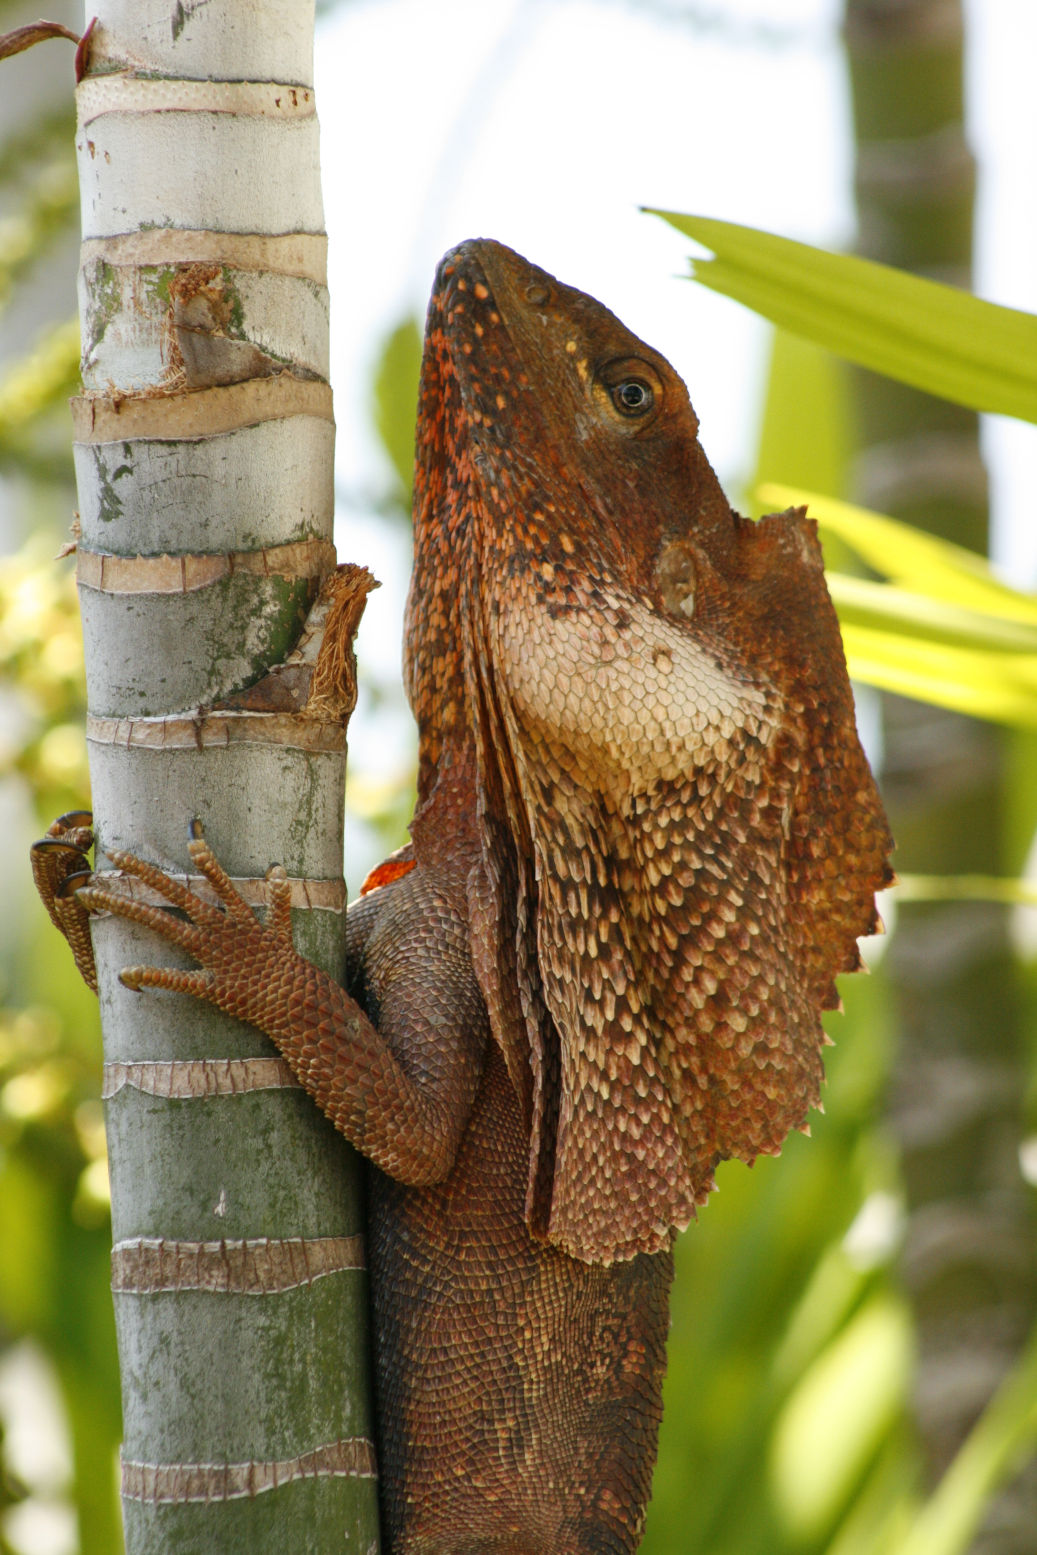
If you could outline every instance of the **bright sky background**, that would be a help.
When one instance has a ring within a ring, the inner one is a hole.
[[[734,486],[753,464],[761,400],[767,329],[744,309],[685,281],[687,240],[637,209],[643,203],[722,217],[838,248],[852,241],[851,147],[837,0],[713,0],[635,8],[615,0],[350,0],[319,25],[316,60],[333,305],[333,376],[339,432],[338,481],[353,498],[380,485],[383,467],[370,433],[367,407],[371,369],[382,337],[409,310],[422,314],[439,255],[462,238],[492,235],[607,303],[630,327],[669,357],[687,382],[701,421],[704,446],[723,481]],[[1037,311],[1037,99],[1031,78],[1037,53],[1037,6],[1024,0],[969,0],[969,125],[981,168],[976,290],[992,299]],[[364,663],[387,686],[399,681],[400,612],[410,547],[352,500],[344,507],[339,554],[369,564],[386,585],[370,602],[360,636]],[[994,484],[996,553],[1016,583],[1037,579],[1037,529],[1032,520],[1037,430],[997,419],[986,430]],[[383,713],[376,749],[361,714],[350,741],[361,765],[389,771],[401,758]],[[368,858],[358,843],[350,867],[351,889]]]

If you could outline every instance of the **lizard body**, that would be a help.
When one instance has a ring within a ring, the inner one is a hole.
[[[639,1541],[660,1416],[672,1240],[707,1196],[718,1160],[775,1151],[819,1097],[821,1009],[835,1004],[834,974],[859,966],[855,937],[875,926],[873,891],[888,880],[889,835],[854,729],[852,700],[814,528],[799,510],[751,523],[732,513],[697,441],[697,422],[677,374],[600,305],[495,243],[472,242],[442,261],[429,311],[418,427],[414,576],[408,608],[405,675],[421,738],[412,853],[350,911],[346,990],[294,953],[281,885],[267,928],[239,901],[200,835],[190,848],[224,905],[209,907],[130,854],[112,857],[188,913],[188,922],[93,886],[78,900],[151,926],[197,957],[202,971],[129,968],[125,982],[191,993],[263,1028],[325,1111],[371,1162],[369,1237],[383,1505],[390,1555],[629,1555]]]
[[[501,1055],[494,1044],[467,950],[465,921],[420,866],[398,884],[367,898],[354,918],[351,950],[364,971],[356,992],[377,1019],[399,983],[401,948],[410,939],[416,997],[426,1009],[428,976],[450,992],[442,1027],[452,1018],[476,1048],[471,1072],[479,1081],[469,1109],[456,1107],[464,1131],[444,1181],[411,1187],[386,1173],[371,1172],[368,1184],[368,1250],[374,1322],[378,1442],[389,1550],[440,1555],[593,1551],[617,1555],[634,1547],[641,1509],[647,1500],[659,1418],[672,1263],[668,1251],[605,1267],[579,1262],[530,1237],[524,1217],[529,1138]],[[438,920],[444,936],[426,944],[435,962],[413,952],[413,941]]]

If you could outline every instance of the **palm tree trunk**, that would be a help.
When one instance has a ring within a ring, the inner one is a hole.
[[[988,1400],[1026,1336],[1037,1293],[1032,1217],[1018,1164],[1028,1057],[1004,910],[991,905],[904,906],[888,961],[899,1005],[901,1045],[891,1116],[901,1148],[909,1207],[902,1269],[918,1316],[919,1349],[916,1417],[930,1473],[937,1479]],[[964,28],[960,0],[846,0],[845,27],[857,141],[858,248],[869,257],[963,286],[969,286],[975,169],[963,127]],[[939,874],[994,872],[1003,854],[1005,769],[1002,733],[991,725],[889,697],[885,712],[885,795],[898,845],[898,869]],[[887,380],[861,372],[854,377],[858,429],[857,498],[979,552],[987,550],[987,489],[974,414]],[[973,1549],[992,1555],[1030,1555],[1037,1525],[1037,1477],[1030,1476],[997,1498]]]
[[[98,18],[78,99],[83,231],[81,294],[84,393],[74,406],[81,526],[78,566],[87,666],[91,776],[99,855],[121,846],[182,871],[189,819],[195,815],[248,898],[262,905],[266,868],[276,860],[292,877],[296,944],[315,963],[341,976],[344,900],[341,859],[346,706],[323,718],[241,695],[294,647],[307,611],[332,569],[332,439],[323,222],[312,82],[313,0],[227,0],[219,6],[151,0],[89,0]],[[110,917],[94,923],[102,1010],[113,1217],[113,1279],[124,1408],[122,1490],[128,1555],[181,1551],[374,1550],[378,1537],[364,1347],[366,1304],[355,1160],[257,1032],[179,996],[135,996],[117,981],[121,966],[166,960],[155,938]]]

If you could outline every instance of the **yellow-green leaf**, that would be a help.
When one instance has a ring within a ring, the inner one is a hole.
[[[713,253],[714,259],[691,259],[692,278],[738,301],[782,327],[802,335],[863,366],[959,404],[1037,422],[1037,317],[975,298],[968,293],[853,256],[835,255],[759,230],[700,216],[651,210]]]
[[[826,579],[843,628],[850,626],[869,627],[929,643],[982,650],[988,653],[1015,653],[1037,656],[1037,623],[1024,623],[960,606],[918,591],[828,571]]]
[[[928,875],[908,873],[898,876],[895,888],[897,901],[989,901],[1014,906],[1037,906],[1037,882],[1024,879],[971,874],[965,875]]]
[[[985,719],[1037,730],[1037,654],[998,653],[954,646],[900,633],[849,624],[843,626],[843,639],[851,677],[894,692]]]

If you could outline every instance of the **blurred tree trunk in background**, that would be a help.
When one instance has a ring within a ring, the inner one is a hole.
[[[1019,986],[1008,937],[1006,910],[993,904],[944,903],[904,906],[888,961],[899,1009],[901,1046],[891,1101],[891,1119],[902,1151],[908,1212],[902,1272],[917,1314],[919,1351],[916,1416],[932,1481],[941,1473],[996,1387],[1027,1334],[1037,1295],[1033,1218],[1018,1159],[1027,1068]],[[964,288],[970,285],[975,165],[965,137],[963,99],[964,30],[960,0],[846,0],[845,29],[857,146],[856,175],[860,253]],[[885,793],[898,846],[898,870],[939,874],[990,873],[1005,859],[1005,732],[993,725],[891,697],[885,700]],[[885,379],[859,371],[852,382],[858,436],[853,496],[864,503],[983,553],[987,551],[987,486],[974,413]],[[1032,1555],[1037,1524],[1037,1474],[1032,1469],[995,1500],[972,1549],[985,1555]]]

